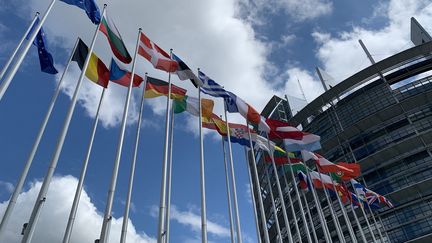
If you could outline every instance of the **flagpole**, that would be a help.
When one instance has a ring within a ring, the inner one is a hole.
[[[171,102],[170,98],[171,96],[171,74],[172,73],[168,72],[168,90],[166,110],[165,129],[164,155],[163,160],[162,167],[161,190],[160,194],[159,217],[158,224],[157,243],[164,243],[165,228],[166,205],[167,187],[166,189],[167,179],[167,171],[169,147],[169,128],[170,120]],[[172,54],[172,48],[169,53]]]
[[[381,241],[385,243],[384,238],[380,229],[380,227],[379,227],[375,217],[371,208],[367,199],[366,200],[366,204],[368,208],[374,222],[376,229],[378,232],[380,236]],[[363,177],[363,182],[365,185],[366,187],[366,184],[364,180],[364,179]],[[357,193],[356,189],[354,187],[354,191]]]
[[[299,205],[300,210],[302,219],[304,223],[304,227],[306,232],[308,242],[311,243],[312,243],[312,239],[311,238],[310,233],[305,215],[303,208],[302,202],[301,200],[297,186],[297,182],[296,182],[293,170],[292,171],[292,167],[290,170],[291,178],[293,181],[293,185],[295,192]],[[291,161],[289,157],[289,154],[290,153],[286,152],[287,160],[288,158],[288,162],[291,166]],[[288,188],[288,185],[285,171],[283,171],[283,175],[286,181]]]
[[[265,169],[265,174],[267,182],[268,188],[270,194],[270,198],[272,206],[273,214],[276,226],[276,230],[279,237],[279,242],[282,243],[283,243],[283,240],[280,228],[278,216],[278,211],[277,211],[274,199],[272,186],[270,181],[268,172],[267,168],[263,168]],[[285,225],[285,227],[289,227],[289,225]]]
[[[307,170],[307,180],[310,185],[311,185],[312,191],[312,195],[316,205],[317,211],[319,217],[323,232],[326,242],[332,243],[333,242],[331,237],[325,217],[322,209],[320,200],[319,200],[316,192],[315,185],[312,183],[310,177],[311,179],[310,173],[308,168],[306,168]],[[339,229],[336,224],[335,226],[336,232],[337,232],[339,236]]]
[[[317,167],[320,180],[323,187],[323,189],[326,199],[327,200],[329,209],[334,222],[335,228],[338,235],[340,241],[342,242],[346,242],[338,216],[334,208],[333,201],[329,195],[327,189],[324,184],[322,178],[321,173],[318,167]]]
[[[203,243],[207,243],[207,227],[206,206],[206,200],[205,181],[205,177],[204,156],[203,135],[202,130],[202,112],[201,91],[199,87],[198,89],[199,111],[199,125],[200,147],[200,171],[201,199],[201,218],[202,241]]]
[[[103,100],[105,94],[106,88],[103,88],[100,98],[96,114],[94,119],[92,131],[89,142],[85,159],[83,163],[79,180],[77,186],[73,202],[68,221],[66,229],[64,234],[63,243],[69,243],[73,227],[75,220],[77,210],[79,203],[82,190],[83,186],[84,179],[86,174],[88,164],[90,157],[95,136],[99,119],[100,112]]]
[[[38,17],[41,14],[38,12],[37,11],[32,21],[24,34],[20,40],[18,44],[14,50],[12,54],[2,69],[0,73],[0,80],[1,80],[12,62],[20,48],[23,43],[30,32],[36,21],[37,21]]]
[[[228,208],[230,227],[230,231],[231,243],[233,243],[235,242],[234,235],[234,225],[232,213],[232,205],[231,198],[230,185],[228,173],[228,166],[226,156],[226,150],[224,140],[222,136],[221,139],[223,151],[224,161],[224,167],[226,184],[227,198]]]
[[[108,242],[109,237],[112,218],[112,209],[117,179],[120,162],[121,157],[124,138],[126,127],[127,119],[129,108],[131,95],[135,73],[137,55],[140,41],[141,28],[139,28],[136,46],[132,67],[131,74],[131,79],[129,85],[125,102],[121,126],[120,131],[118,144],[117,148],[116,157],[114,163],[110,185],[108,192],[107,202],[104,214],[99,243],[104,243]]]
[[[353,242],[357,242],[357,239],[353,230],[352,226],[351,221],[350,221],[345,208],[340,198],[337,190],[336,189],[334,181],[332,180],[330,176],[329,176],[332,183],[333,190],[335,191],[336,195],[337,201],[342,211],[343,216],[346,222],[346,226],[347,226],[350,236]],[[320,177],[321,177],[321,173],[319,168],[317,165],[318,172],[320,173]],[[325,190],[325,187],[324,188]]]
[[[366,202],[367,206],[369,210],[369,214],[371,214],[373,220],[375,225],[376,229],[378,232],[380,236],[381,241],[384,242],[384,238],[380,229],[380,227],[379,227],[375,217],[371,208],[367,200]]]
[[[331,108],[335,116],[337,122],[342,132],[344,129],[334,106],[333,102],[329,102]],[[322,84],[325,91],[328,91],[328,89],[326,85],[325,86],[325,81],[321,72],[319,68],[317,67],[316,66],[316,71],[320,79]],[[376,241],[376,240],[373,232],[369,222],[363,208],[361,206],[362,212],[363,214],[367,223],[369,230],[374,241],[375,243]],[[353,152],[350,144],[348,143],[348,146],[351,154],[356,164],[357,162],[357,160]],[[342,146],[338,135],[337,138],[340,147],[342,147]],[[360,224],[360,232],[364,235],[362,228]],[[337,134],[337,132],[335,128],[333,127],[335,134]],[[356,196],[358,196],[356,191],[355,190]],[[340,99],[337,96],[338,100]],[[347,141],[345,141],[346,142],[347,144]]]
[[[174,118],[175,120],[174,113],[174,109],[171,109],[171,116],[170,135],[169,156],[168,172],[167,193],[167,198],[166,219],[165,227],[166,231],[166,237],[165,242],[168,243],[170,240],[170,218],[171,198],[172,178],[172,157],[173,145],[173,141],[174,131],[173,133],[174,127]]]
[[[314,242],[318,242],[317,234],[316,233],[313,219],[311,213],[308,203],[307,199],[304,192],[302,190],[301,192],[302,196],[305,202],[306,207],[308,216],[310,223],[311,228],[312,226],[312,232],[314,240]]]
[[[61,86],[70,64],[78,43],[78,39],[77,39],[66,66],[60,79],[59,83],[58,83],[48,108],[47,112],[43,121],[39,129],[39,131],[28,158],[26,162],[22,172],[12,194],[0,224],[0,238],[3,234],[3,232],[8,223],[10,217],[13,211],[17,201],[18,196],[21,192],[27,176],[40,142],[45,131],[48,121],[50,117],[56,101],[59,95],[61,90]]]
[[[350,203],[350,208],[356,222],[357,226],[358,226],[361,237],[364,243],[367,243],[367,241],[363,230],[361,226],[360,222],[353,206],[351,202]]]
[[[246,146],[244,149],[245,153],[246,163],[246,165],[248,172],[249,181],[250,187],[251,196],[253,207],[254,216],[256,229],[258,243],[262,243],[260,234],[259,225],[258,215],[257,214],[256,201],[254,193],[254,189],[249,163],[249,158]]]
[[[24,46],[22,52],[18,55],[16,63],[12,66],[11,70],[8,73],[3,81],[0,85],[0,100],[2,99],[4,94],[8,88],[18,69],[25,57],[33,42],[33,41],[41,28],[53,7],[56,1],[57,0],[52,0],[45,13],[42,17],[38,24],[36,26],[28,39],[27,43]]]
[[[128,221],[131,202],[133,185],[135,172],[136,162],[137,158],[139,141],[142,122],[142,117],[144,106],[145,95],[147,76],[147,72],[145,75],[143,89],[140,106],[139,115],[136,134],[134,152],[130,170],[127,198],[125,204],[125,209],[123,217],[122,228],[120,240],[120,243],[122,243],[126,242],[127,234]],[[131,77],[132,77],[130,82],[133,83],[133,80],[134,76],[132,74]]]
[[[275,164],[274,157],[272,153],[273,152],[269,152],[272,162],[272,166],[275,177],[276,183],[277,188],[281,205],[282,209],[283,216],[286,229],[287,229],[288,237],[289,242],[293,242],[290,226],[291,225],[288,219],[285,203],[285,200],[284,195],[281,188],[280,181],[277,169]],[[294,221],[295,228],[299,238],[299,241],[301,241],[301,236],[299,228],[297,224],[295,213],[294,208],[293,210],[291,197],[289,194],[288,199],[289,197],[289,202],[291,206],[292,212],[293,217],[295,222]],[[267,137],[267,141],[269,149],[270,149],[270,142],[268,136]]]
[[[225,100],[224,101],[224,108],[225,122],[227,130],[228,149],[229,151],[229,158],[231,177],[232,185],[232,189],[234,200],[234,210],[236,222],[236,231],[237,239],[238,243],[242,243],[242,238],[240,222],[238,203],[237,197],[236,184],[234,168],[233,161],[232,151],[231,134],[227,113],[227,106]]]
[[[368,227],[369,231],[374,242],[377,242],[376,238],[371,226],[368,218],[365,212],[363,207],[365,206],[363,204],[359,202],[359,203],[361,210],[362,213],[364,217]],[[360,200],[359,195],[358,196],[356,189],[355,191],[354,185],[351,186],[353,186],[356,197]]]
[[[246,119],[246,123],[249,139],[249,145],[251,150],[252,158],[252,167],[254,176],[257,186],[258,199],[260,210],[262,224],[262,228],[263,230],[265,243],[270,243],[269,236],[267,228],[266,218],[263,203],[261,192],[261,187],[257,170],[256,161],[255,155],[253,147],[251,133],[250,134],[249,124],[247,120]],[[288,236],[290,238],[292,237],[289,233]],[[225,112],[226,110],[226,105],[225,107]],[[292,242],[292,241],[293,240],[289,241]]]
[[[48,189],[55,170],[57,165],[58,160],[67,134],[69,126],[75,107],[78,97],[79,92],[88,66],[93,49],[95,45],[100,25],[100,23],[96,29],[93,38],[89,51],[89,53],[83,66],[83,69],[77,83],[71,102],[67,115],[64,122],[62,130],[57,143],[56,148],[49,166],[49,168],[42,185],[34,207],[29,221],[24,233],[24,236],[22,240],[23,243],[27,243],[31,241],[35,229],[36,223],[40,215],[41,208],[45,202]],[[106,10],[106,3],[103,9],[102,16]],[[46,14],[39,24],[43,23],[46,17]],[[32,40],[34,38],[33,33],[30,39]],[[52,1],[51,8],[55,1],[55,0]],[[39,31],[38,26],[35,30]]]

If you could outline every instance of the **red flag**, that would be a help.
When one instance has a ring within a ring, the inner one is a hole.
[[[169,54],[167,53],[157,45],[150,40],[147,36],[142,33],[141,32],[138,54],[142,56],[152,63],[155,68],[169,72],[175,72],[178,68],[178,63],[170,58]]]
[[[357,177],[360,176],[361,172],[361,168],[359,164],[355,163],[338,162],[337,165],[341,166],[344,168],[350,169],[348,170],[340,170],[335,172],[340,179],[344,181],[346,181]]]
[[[303,132],[285,122],[277,120],[270,119],[266,119],[266,122],[270,128],[269,138],[272,139],[290,139],[301,140],[303,137]]]

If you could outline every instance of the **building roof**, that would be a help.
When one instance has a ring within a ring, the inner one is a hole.
[[[378,62],[354,74],[322,94],[307,105],[290,119],[290,123],[294,125],[298,125],[304,121],[309,117],[319,111],[324,104],[326,104],[363,83],[377,77],[379,72],[386,72],[423,57],[432,53],[432,42],[428,42],[421,45],[415,46],[409,49],[405,50]],[[411,73],[416,73],[416,70],[410,70]],[[431,68],[430,63],[427,67]],[[424,72],[424,66],[422,66],[423,70]]]

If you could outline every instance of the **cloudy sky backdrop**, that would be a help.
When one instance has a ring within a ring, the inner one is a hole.
[[[142,27],[145,34],[165,50],[172,48],[193,70],[200,68],[216,81],[248,102],[260,111],[274,94],[281,96],[288,95],[296,111],[304,104],[298,82],[302,85],[308,102],[324,92],[314,70],[317,65],[339,82],[370,64],[357,42],[361,38],[377,61],[412,46],[409,37],[410,18],[414,16],[431,34],[432,18],[432,4],[426,0],[355,1],[305,0],[229,0],[207,1],[195,0],[177,1],[107,0],[108,12],[122,34],[130,53],[134,51],[138,27]],[[40,73],[36,50],[33,46],[0,104],[0,215],[2,215],[11,192],[30,150],[59,77]],[[102,88],[85,81],[80,94],[79,101],[59,162],[34,238],[35,243],[57,242],[62,238],[94,117]],[[85,185],[71,242],[91,242],[98,237],[114,158],[126,89],[115,84],[111,84],[106,95]],[[129,229],[128,242],[154,242],[156,237],[163,144],[165,98],[146,100]],[[196,119],[185,114],[176,115],[173,180],[172,242],[200,242],[199,146]],[[79,72],[76,64],[72,64],[65,83],[25,186],[2,242],[20,242],[21,225],[27,221],[52,154]],[[208,132],[205,141],[207,199],[209,239],[213,242],[229,242],[229,229],[220,136]],[[77,36],[89,44],[95,28],[81,9],[58,2],[44,25],[50,49],[53,53],[57,68],[62,72]],[[50,0],[0,0],[0,65],[4,64],[36,11],[44,12]],[[133,95],[114,205],[114,219],[110,240],[118,243],[136,126],[140,89],[135,89]],[[248,181],[243,148],[234,144],[234,159],[242,229],[245,242],[257,242],[248,190]],[[105,37],[100,34],[95,51],[107,65],[112,55]],[[145,60],[138,60],[138,73],[148,72],[152,76],[167,80],[167,74],[155,69]],[[175,76],[172,82],[187,89],[190,95],[197,96],[190,82],[181,82]],[[222,114],[222,101],[216,100],[215,114]],[[245,122],[236,114],[230,114],[230,121]],[[97,3],[102,7],[104,0]]]

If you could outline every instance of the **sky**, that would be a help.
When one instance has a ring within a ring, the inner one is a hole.
[[[138,28],[141,27],[146,35],[165,50],[173,49],[193,70],[199,68],[210,77],[261,111],[274,94],[281,96],[288,95],[294,111],[300,109],[305,103],[299,87],[300,82],[308,102],[322,93],[323,89],[315,72],[317,65],[332,77],[334,82],[339,82],[367,66],[369,62],[358,43],[358,39],[362,39],[376,61],[411,47],[409,28],[412,15],[432,34],[432,4],[427,0],[353,1],[306,0],[302,1],[286,0],[144,1],[140,0],[106,1],[108,7],[107,14],[115,21],[130,53],[134,52]],[[49,103],[77,36],[89,44],[95,28],[82,10],[58,0],[44,25],[49,48],[53,55],[59,74],[54,76],[40,72],[36,48],[31,48],[0,104],[0,216],[4,211],[8,200],[29,153]],[[85,79],[63,148],[34,237],[36,243],[59,242],[63,235],[100,95],[100,87]],[[93,242],[99,234],[117,146],[126,89],[112,83],[106,93],[75,226],[71,242]],[[157,227],[163,153],[166,98],[145,99],[145,102],[127,242],[155,242]],[[200,242],[200,195],[198,121],[190,115],[179,114],[175,116],[172,189],[171,242]],[[57,102],[4,238],[0,242],[20,242],[22,224],[27,221],[50,160],[80,71],[74,62],[66,73],[61,95]],[[209,242],[230,242],[222,149],[220,137],[212,131],[205,131],[205,166]],[[6,62],[36,11],[45,12],[50,0],[0,0],[0,67]],[[113,220],[110,242],[119,242],[120,232],[136,130],[141,88],[133,91],[113,208]],[[248,177],[243,148],[233,144],[233,152],[241,226],[244,242],[257,242],[248,184]],[[137,70],[140,75],[147,72],[154,77],[167,80],[169,74],[155,69],[145,59],[137,59]],[[104,35],[99,35],[94,52],[108,65],[112,55]],[[173,76],[173,83],[188,90],[189,95],[196,96],[197,92],[190,83]],[[215,114],[222,114],[222,100],[215,99]],[[229,114],[229,121],[245,123],[238,114]],[[101,8],[105,1],[96,1]]]

